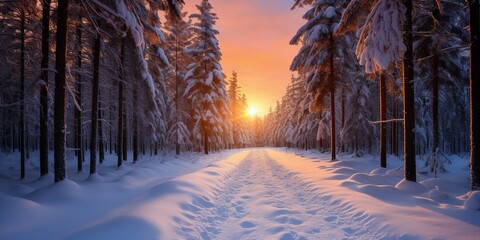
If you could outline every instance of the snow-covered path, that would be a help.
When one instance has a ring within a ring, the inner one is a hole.
[[[165,161],[154,158],[116,169],[114,160],[101,165],[99,175],[71,174],[69,180],[58,184],[46,183],[47,179],[20,182],[14,179],[0,179],[0,239],[66,239],[73,240],[96,239],[188,240],[293,239],[400,239],[404,240],[437,239],[475,239],[480,233],[480,214],[475,210],[468,210],[462,206],[468,190],[468,177],[463,177],[468,170],[468,162],[457,161],[458,176],[452,173],[442,179],[425,178],[419,183],[402,183],[401,161],[389,160],[389,170],[374,168],[379,163],[373,158],[351,158],[346,156],[339,162],[329,162],[328,156],[315,151],[309,152],[269,148],[256,148],[230,151],[199,157],[197,161],[166,156]]]
[[[234,169],[234,173],[227,180],[224,188],[217,192],[213,203],[214,207],[208,208],[196,217],[197,227],[201,232],[201,236],[205,239],[263,239],[267,236],[273,239],[375,239],[381,238],[372,229],[368,229],[368,218],[360,216],[353,218],[342,213],[345,207],[337,205],[330,205],[329,198],[322,198],[311,191],[311,187],[270,157],[266,150],[254,150]]]

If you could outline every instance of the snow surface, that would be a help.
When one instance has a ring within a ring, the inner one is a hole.
[[[127,163],[117,170],[115,156],[109,156],[105,162],[99,166],[99,174],[90,176],[86,173],[75,173],[75,161],[68,161],[69,180],[54,185],[52,175],[36,179],[17,180],[13,177],[18,171],[18,154],[0,155],[0,239],[284,239],[477,239],[480,233],[480,192],[468,192],[469,183],[468,162],[465,158],[452,156],[454,160],[447,173],[441,173],[436,180],[426,175],[418,175],[419,183],[402,181],[401,161],[393,157],[389,158],[389,169],[376,168],[379,161],[371,156],[360,158],[341,156],[342,161],[330,162],[328,156],[315,151],[295,151],[282,148],[258,148],[256,149],[233,150],[206,156],[188,154],[177,158],[172,156],[146,157],[136,164]],[[27,176],[35,176],[38,166],[29,160]]]

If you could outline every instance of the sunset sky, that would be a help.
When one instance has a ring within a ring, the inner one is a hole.
[[[298,51],[299,46],[290,46],[288,42],[304,22],[301,17],[306,9],[289,10],[294,0],[210,0],[212,5],[219,18],[216,24],[216,29],[220,31],[218,37],[223,55],[222,65],[224,72],[230,80],[233,69],[238,73],[239,83],[247,97],[250,106],[256,108],[259,115],[263,115],[267,113],[270,106],[275,107],[276,101],[281,99],[289,82],[292,74],[289,70],[291,61]],[[199,4],[201,0],[187,0],[185,10],[190,13],[198,11],[194,5]]]

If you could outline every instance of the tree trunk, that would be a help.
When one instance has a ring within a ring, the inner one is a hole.
[[[331,159],[332,161],[336,160],[336,139],[335,118],[335,97],[334,76],[334,57],[333,50],[332,48],[330,51],[330,71],[329,78],[330,96],[330,100],[331,122],[331,142],[330,146],[331,150]],[[333,48],[333,35],[331,32],[330,37],[330,46]]]
[[[180,110],[179,101],[179,94],[178,65],[178,51],[179,53],[178,44],[178,37],[176,38],[175,53],[175,98],[176,116],[177,131],[176,133],[177,137],[175,145],[176,152],[176,156],[180,154],[180,146],[178,137],[179,135],[179,131],[178,127]]]
[[[93,71],[92,92],[91,126],[90,145],[90,174],[96,174],[96,161],[97,139],[97,134],[98,128],[97,130],[98,118],[98,106],[99,84],[99,74],[100,60],[101,42],[100,35],[98,32],[94,44],[94,57],[93,61],[94,65]]]
[[[480,190],[480,149],[477,142],[480,140],[480,105],[479,107],[480,99],[480,37],[479,0],[470,0],[470,41],[471,46],[470,51],[471,56],[470,63],[470,117],[470,160],[471,182],[471,190]]]
[[[136,162],[138,159],[138,125],[137,127],[138,122],[137,118],[137,114],[134,114],[133,117],[133,140],[132,144],[133,150],[133,162]],[[137,106],[138,102],[137,96],[137,92],[135,88],[133,90],[133,102],[134,106]]]
[[[113,116],[114,112],[115,111],[109,110],[109,141],[109,154],[112,155],[113,151],[112,147],[113,145],[113,118],[114,120]]]
[[[25,106],[26,102],[25,95],[25,10],[23,4],[21,7],[21,15],[20,38],[21,42],[20,49],[20,71],[21,93],[20,97],[21,99],[21,104],[20,127],[20,137],[21,167],[20,178],[23,179],[25,178],[25,165],[26,157],[25,134],[26,129],[25,118]]]
[[[58,0],[57,21],[56,53],[56,71],[54,109],[54,164],[55,182],[63,181],[66,177],[65,161],[66,139],[66,100],[65,96],[66,80],[66,76],[65,72],[66,68],[67,33],[68,7],[68,0]]]
[[[41,73],[42,83],[40,87],[40,154],[40,175],[42,176],[48,174],[48,117],[48,89],[49,81],[48,77],[49,73],[49,42],[50,30],[49,26],[50,16],[50,8],[51,0],[43,0],[43,4],[42,23],[42,52],[41,69]]]
[[[123,137],[123,160],[126,161],[128,160],[128,141],[127,132],[128,134],[127,127],[128,124],[127,119],[127,115],[126,106],[124,106],[123,117]]]
[[[125,38],[122,38],[121,48],[120,59],[120,67],[121,67],[120,71],[120,75],[118,101],[118,112],[117,145],[117,167],[121,167],[123,160],[123,110],[123,88],[124,82],[123,84],[124,74],[124,65],[123,67],[124,62],[125,42]]]
[[[76,108],[75,114],[76,124],[76,140],[77,146],[76,144],[77,152],[77,172],[83,172],[84,150],[83,140],[82,119],[83,104],[82,101],[82,78],[81,73],[78,73],[76,77],[77,77],[77,89],[76,100],[80,108]],[[81,25],[82,17],[79,17],[78,22],[76,27],[77,47],[77,65],[78,69],[82,69],[82,34]]]
[[[209,143],[208,128],[204,122],[204,152],[207,156],[209,153]]]
[[[404,107],[403,105],[404,113],[404,176],[406,180],[415,182],[416,180],[415,132],[415,111],[414,88],[414,67],[413,56],[412,17],[413,7],[412,0],[403,0],[407,10],[406,15],[405,33],[403,37],[406,48],[406,51],[404,55],[403,68],[403,73]]]
[[[386,84],[385,73],[382,72],[380,76],[380,160],[380,164],[382,168],[386,168],[387,164],[387,147],[386,149],[387,141],[387,132],[386,125],[388,125],[384,122],[386,119],[386,110],[387,105],[386,98]]]
[[[99,145],[99,162],[102,164],[105,158],[105,143],[104,139],[103,120],[103,112],[101,104],[101,100],[99,99],[98,104],[98,127],[99,141],[98,139]],[[99,97],[100,99],[100,91],[99,93]]]
[[[345,123],[345,91],[346,90],[342,89],[341,104],[341,127],[342,131],[344,131]],[[344,152],[345,152],[345,141],[342,137],[341,146],[341,151]]]
[[[439,118],[438,114],[439,94],[439,57],[437,53],[434,53],[432,60],[432,129],[432,151],[435,153],[439,147]]]

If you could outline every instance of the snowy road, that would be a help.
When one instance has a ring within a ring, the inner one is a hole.
[[[353,218],[342,213],[346,212],[345,206],[331,205],[329,198],[317,196],[310,186],[280,164],[268,154],[267,150],[253,150],[248,155],[234,170],[232,174],[226,181],[225,187],[214,194],[213,206],[195,215],[196,225],[204,239],[350,239],[380,239],[378,235],[366,226],[369,219],[360,215]]]
[[[100,166],[98,175],[88,176],[88,173],[72,173],[67,181],[53,185],[51,177],[21,182],[5,179],[0,181],[0,239],[58,239],[81,240],[87,239],[198,240],[224,240],[257,239],[261,240],[340,239],[395,239],[410,240],[433,239],[475,239],[480,233],[480,213],[462,208],[466,190],[461,186],[468,186],[468,177],[462,182],[457,182],[458,176],[451,175],[455,181],[444,179],[426,179],[419,183],[396,184],[402,180],[401,161],[390,161],[390,170],[374,169],[378,162],[373,158],[350,158],[346,156],[339,162],[330,162],[327,155],[316,152],[293,151],[284,149],[259,148],[227,151],[206,156],[196,156],[196,160],[166,156],[160,162],[157,156],[149,160],[145,159],[136,164],[126,164],[120,169],[116,169],[114,158]],[[71,165],[71,172],[75,172],[75,166]]]

